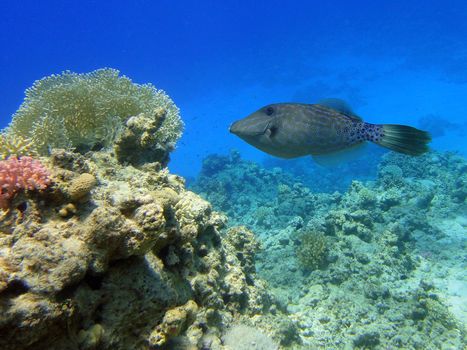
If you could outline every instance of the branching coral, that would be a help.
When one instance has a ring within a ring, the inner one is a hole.
[[[155,109],[162,108],[166,111],[166,115],[162,123],[154,135],[154,140],[159,144],[174,144],[181,135],[183,124],[179,116],[179,111],[173,102],[162,90],[158,90],[151,84],[138,85],[134,83],[128,78],[124,76],[119,76],[119,71],[106,68],[83,74],[79,74],[67,71],[59,75],[51,75],[35,82],[33,86],[26,90],[26,96],[25,100],[13,117],[12,121],[6,132],[9,137],[30,139],[36,150],[43,155],[47,154],[49,148],[74,148],[80,151],[85,151],[97,146],[107,147],[111,145],[123,127],[127,119],[141,113],[152,115]]]
[[[4,209],[8,208],[9,202],[19,190],[29,190],[44,189],[50,184],[49,173],[40,162],[30,157],[23,157],[19,159],[15,157],[12,157],[6,160],[0,161],[0,186],[1,190],[0,197],[0,208]]]
[[[24,138],[20,136],[14,137],[5,133],[0,133],[0,159],[5,159],[14,156],[18,157],[23,156],[31,156],[35,154],[31,140]]]

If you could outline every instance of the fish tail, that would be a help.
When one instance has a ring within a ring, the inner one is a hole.
[[[410,126],[393,124],[387,124],[377,125],[365,123],[365,138],[369,141],[371,141],[381,146],[397,152],[412,155],[421,155],[429,150],[428,144],[431,140],[431,135],[427,132]]]

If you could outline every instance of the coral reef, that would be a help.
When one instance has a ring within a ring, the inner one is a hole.
[[[15,115],[2,140],[1,149],[7,159],[0,162],[3,200],[0,212],[0,348],[5,349],[200,349],[223,350],[222,336],[231,324],[244,324],[259,329],[279,343],[292,344],[299,341],[297,328],[271,296],[264,281],[257,276],[255,262],[260,249],[253,233],[244,227],[226,227],[227,216],[213,210],[210,203],[185,188],[184,178],[168,173],[169,155],[181,133],[182,125],[177,108],[165,94],[150,85],[136,85],[113,70],[105,69],[86,74],[65,73],[38,81],[27,93],[26,100]],[[31,140],[32,148],[42,155],[41,163],[25,155],[30,149],[22,146],[25,139]]]
[[[296,182],[301,183],[314,192],[325,193],[332,193],[336,191],[345,192],[352,182],[357,179],[361,181],[369,180],[375,177],[382,157],[387,151],[375,145],[365,145],[364,149],[359,156],[351,156],[345,161],[331,162],[331,165],[322,166],[307,157],[292,159],[284,159],[269,157],[265,158],[262,163],[265,168],[271,170],[275,168],[284,169],[287,173],[292,175]]]
[[[162,321],[150,335],[149,338],[149,343],[158,346],[166,344],[169,339],[179,336],[182,330],[187,328],[187,326],[193,322],[198,310],[198,306],[193,300],[189,300],[186,304],[167,310],[163,317]]]
[[[54,186],[40,197],[17,197],[15,205],[21,201],[22,210],[11,210],[3,215],[0,225],[0,328],[1,332],[0,347],[6,349],[46,348],[51,349],[170,349],[178,340],[199,348],[208,342],[212,349],[222,349],[221,337],[224,327],[244,317],[270,317],[277,326],[285,316],[277,309],[263,282],[256,276],[255,255],[259,248],[252,233],[244,228],[233,228],[222,235],[226,217],[212,210],[210,204],[185,188],[183,178],[170,174],[157,163],[147,163],[140,169],[120,164],[110,152],[91,152],[86,155],[58,150],[53,152],[47,163]],[[267,331],[280,341],[282,329],[273,326]]]
[[[235,150],[228,156],[213,155],[205,159],[201,175],[188,191],[183,178],[169,173],[166,167],[182,127],[177,108],[165,94],[150,85],[136,85],[113,70],[106,69],[86,74],[65,73],[35,82],[7,131],[2,133],[0,171],[3,201],[0,214],[0,349],[183,349],[224,350],[235,348],[300,349],[315,348],[338,349],[463,349],[467,344],[465,298],[462,293],[466,240],[467,161],[457,154],[432,152],[413,159],[390,153],[381,158],[375,178],[349,182],[344,191],[337,172],[311,179],[298,178],[279,167],[267,168],[243,160]],[[346,183],[352,170],[347,168]]]
[[[258,224],[263,228],[284,227],[290,218],[294,216],[303,216],[310,217],[316,214],[323,208],[327,208],[328,198],[335,198],[333,194],[317,196],[300,182],[296,182],[291,175],[279,168],[266,169],[253,162],[243,161],[235,150],[229,156],[212,155],[204,159],[201,173],[196,182],[192,184],[190,188],[208,200],[216,209],[224,212],[228,215],[231,222],[237,225],[249,225]]]
[[[67,71],[59,75],[52,75],[35,82],[32,87],[26,90],[26,99],[14,115],[10,125],[6,131],[6,135],[14,140],[13,144],[22,142],[21,140],[30,140],[35,151],[42,155],[47,155],[50,148],[75,149],[82,152],[101,147],[111,147],[129,118],[143,113],[149,118],[155,118],[154,110],[164,110],[164,118],[154,120],[158,127],[152,130],[151,141],[154,147],[171,151],[181,134],[183,126],[178,109],[172,101],[162,90],[158,90],[150,84],[139,85],[124,76],[120,76],[117,70],[106,68],[83,74],[78,74]]]
[[[287,310],[298,329],[303,345],[296,348],[363,349],[383,349],[392,348],[415,349],[463,349],[466,345],[466,334],[465,290],[465,248],[467,163],[463,157],[450,153],[431,152],[420,157],[410,158],[391,153],[384,155],[379,165],[376,178],[366,181],[353,181],[344,193],[320,193],[309,189],[301,182],[295,183],[286,170],[261,168],[256,164],[232,157],[212,156],[206,159],[199,179],[191,187],[210,200],[216,210],[226,210],[230,223],[244,224],[255,233],[262,247],[256,258],[257,274],[268,282],[270,289],[279,302],[279,308]],[[304,232],[322,234],[328,248],[319,269],[308,250]],[[309,258],[314,266],[310,267],[303,263],[303,258]],[[314,188],[321,187],[319,177]]]
[[[162,126],[167,116],[167,110],[163,108],[157,108],[149,113],[142,113],[127,120],[125,129],[117,136],[114,148],[116,156],[120,162],[125,162],[136,165],[140,165],[146,162],[156,162],[167,164],[169,152],[173,150],[175,146],[174,141],[169,139],[163,142],[158,142],[159,135],[158,131]]]

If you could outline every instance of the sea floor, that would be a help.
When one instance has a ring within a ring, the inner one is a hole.
[[[441,291],[446,304],[455,317],[467,328],[467,219],[467,215],[460,215],[452,219],[448,219],[434,223],[445,237],[436,240],[429,237],[418,236],[415,251],[421,258],[421,264],[418,270],[420,276],[427,278],[431,278],[437,289]]]
[[[202,176],[192,188],[213,203],[214,209],[226,212],[232,225],[245,225],[253,231],[262,245],[256,259],[257,274],[267,282],[279,308],[286,311],[296,325],[302,344],[295,349],[436,349],[457,350],[466,347],[467,321],[466,231],[467,221],[465,214],[465,159],[455,154],[436,152],[417,159],[410,159],[391,154],[384,156],[378,167],[377,177],[373,180],[353,181],[345,191],[329,193],[313,191],[288,172],[277,168],[267,169],[255,163],[241,160],[235,153],[229,157],[214,156],[205,160]],[[316,188],[324,187],[329,183],[316,176]]]

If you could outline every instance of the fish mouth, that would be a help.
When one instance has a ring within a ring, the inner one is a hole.
[[[232,123],[229,127],[229,132],[236,135],[240,137],[252,137],[264,135],[270,123],[268,122],[266,126],[260,128],[260,129],[256,126],[252,128],[250,124],[243,119],[242,120],[238,120]]]
[[[236,121],[232,123],[229,127],[229,132],[233,134],[238,135],[239,131],[238,125],[239,121]]]

